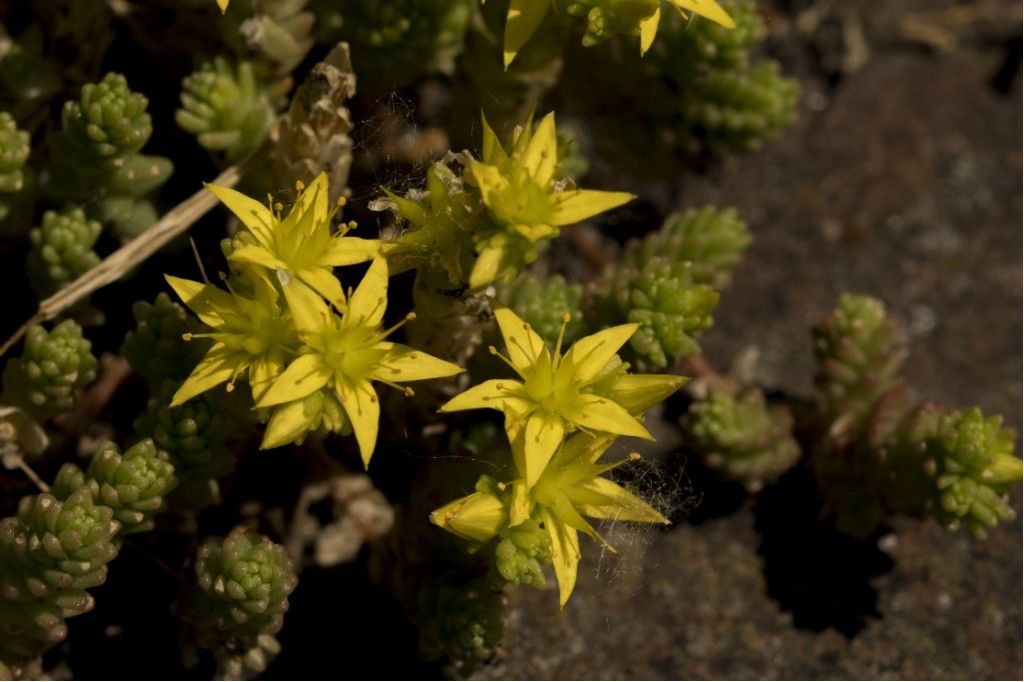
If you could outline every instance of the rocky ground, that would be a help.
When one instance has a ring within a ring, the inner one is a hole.
[[[808,328],[826,315],[842,290],[875,294],[908,324],[912,353],[905,373],[921,395],[951,405],[979,404],[986,412],[1000,413],[1021,430],[1021,151],[1020,8],[1016,3],[897,2],[877,12],[861,3],[835,0],[776,15],[771,45],[804,86],[800,121],[779,140],[685,184],[681,205],[736,205],[752,227],[757,239],[719,308],[715,327],[702,344],[719,368],[741,358],[740,372],[760,384],[798,395],[809,393],[813,366]],[[1021,678],[1021,520],[1002,526],[984,542],[914,520],[901,520],[875,544],[858,544],[815,530],[813,494],[799,470],[752,500],[738,499],[733,490],[704,487],[698,467],[669,455],[656,485],[681,509],[674,529],[658,533],[617,532],[623,555],[588,560],[570,604],[560,613],[555,593],[523,589],[512,595],[507,649],[479,678],[935,678]]]

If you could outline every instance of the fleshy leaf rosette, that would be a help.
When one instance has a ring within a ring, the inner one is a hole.
[[[195,577],[183,609],[200,645],[214,653],[223,672],[236,676],[245,671],[262,672],[279,649],[274,637],[281,629],[288,606],[288,597],[297,585],[297,579],[285,549],[253,531],[237,528],[224,538],[210,538],[199,548],[195,564]]]

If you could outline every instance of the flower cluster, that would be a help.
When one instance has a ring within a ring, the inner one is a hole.
[[[408,225],[407,231],[384,246],[393,272],[430,265],[447,277],[447,286],[468,284],[474,290],[496,281],[509,282],[538,257],[538,245],[557,236],[561,227],[572,225],[625,204],[634,198],[630,193],[578,189],[567,179],[558,179],[559,156],[554,113],[547,114],[534,129],[531,116],[524,125],[515,129],[509,146],[504,148],[485,117],[482,122],[483,132],[482,156],[479,160],[466,154],[456,157],[463,165],[463,174],[457,174],[443,162],[436,163],[427,174],[427,190],[401,197],[387,191],[390,202]]]
[[[239,218],[245,230],[240,247],[232,249],[228,259],[247,284],[247,293],[169,276],[168,281],[184,302],[210,330],[184,337],[212,339],[212,347],[171,399],[172,408],[225,382],[230,391],[245,372],[256,408],[268,422],[261,447],[275,447],[303,439],[308,432],[323,425],[340,433],[350,428],[355,434],[364,463],[368,466],[377,438],[380,405],[372,382],[391,384],[448,376],[460,372],[462,368],[386,339],[395,328],[381,330],[387,299],[388,265],[378,254],[379,242],[347,236],[355,224],[350,222],[332,234],[331,224],[343,200],[333,209],[329,206],[326,174],[321,174],[307,187],[299,186],[300,194],[288,215],[283,217],[281,205],[264,205],[232,189],[212,185],[208,188]],[[361,283],[346,295],[332,267],[372,261]],[[313,394],[324,394],[324,400],[340,403],[345,414],[323,420],[323,400],[310,402]]]
[[[573,591],[580,554],[578,533],[602,539],[585,517],[667,524],[667,520],[639,497],[601,475],[638,455],[617,463],[597,463],[603,453],[620,435],[654,440],[642,422],[643,412],[678,389],[686,380],[676,375],[632,374],[616,354],[637,330],[638,324],[619,325],[582,338],[562,353],[562,335],[570,319],[567,313],[553,353],[532,327],[507,308],[496,308],[495,315],[508,352],[506,356],[493,347],[489,350],[507,363],[519,378],[484,381],[452,399],[441,408],[442,412],[487,408],[502,411],[518,479],[501,483],[484,475],[474,493],[435,510],[431,517],[436,524],[468,540],[485,544],[510,529],[541,523],[551,541],[550,553],[563,606]]]
[[[618,0],[576,0],[568,5],[569,13],[587,16],[589,26],[584,40],[584,44],[592,44],[615,33],[626,33],[639,35],[642,54],[650,48],[657,33],[661,17],[661,0],[650,0],[638,2],[622,2]],[[551,0],[510,0],[504,35],[504,64],[507,69],[520,50],[535,32],[552,4]],[[734,22],[715,0],[668,0],[671,7],[681,13],[702,16],[728,28],[736,27]]]

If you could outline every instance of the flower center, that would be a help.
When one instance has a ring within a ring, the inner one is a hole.
[[[373,331],[362,327],[346,328],[329,330],[324,333],[322,353],[325,364],[339,374],[353,380],[363,379],[375,369],[387,354],[387,351],[375,347],[379,339]]]

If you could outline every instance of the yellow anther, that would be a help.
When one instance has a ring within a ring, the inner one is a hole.
[[[187,332],[182,334],[182,339],[187,342],[192,340],[193,336],[193,334],[191,333],[187,333]]]
[[[304,184],[301,180],[297,180],[295,184],[295,187],[296,191],[301,192],[305,189],[305,185]]]

